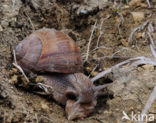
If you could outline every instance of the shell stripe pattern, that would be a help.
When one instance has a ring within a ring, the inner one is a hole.
[[[36,34],[40,39],[42,42],[42,50],[39,61],[38,62],[35,68],[36,71],[43,71],[54,72],[67,73],[80,72],[82,69],[82,63],[80,53],[80,51],[73,40],[70,37],[63,33],[55,30],[53,29],[42,29],[38,34],[36,31]]]

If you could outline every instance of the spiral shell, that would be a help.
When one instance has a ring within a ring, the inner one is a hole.
[[[45,28],[34,32],[19,43],[15,50],[18,64],[27,72],[33,71],[40,72],[49,72],[68,73],[73,73],[82,71],[82,63],[80,51],[75,42],[67,35],[54,29],[45,29]]]

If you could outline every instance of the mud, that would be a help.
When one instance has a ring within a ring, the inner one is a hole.
[[[112,80],[114,84],[106,90],[106,94],[98,99],[98,104],[96,107],[95,112],[83,120],[67,121],[65,114],[64,107],[57,104],[53,99],[35,94],[30,90],[15,86],[12,80],[12,75],[9,74],[12,69],[13,56],[12,52],[15,47],[21,40],[34,31],[43,27],[52,28],[63,31],[73,38],[81,49],[82,57],[84,61],[84,72],[92,78],[98,73],[120,62],[133,57],[140,56],[153,57],[150,50],[150,42],[146,33],[147,26],[142,30],[137,30],[129,41],[129,37],[133,29],[143,24],[148,20],[151,22],[154,28],[153,38],[156,42],[156,4],[155,0],[150,0],[151,8],[148,8],[147,2],[142,0],[132,0],[126,3],[126,1],[120,2],[116,2],[105,0],[43,0],[1,0],[0,5],[0,67],[1,71],[0,78],[0,122],[9,123],[11,122],[16,123],[30,122],[35,123],[51,123],[49,122],[58,123],[71,122],[86,123],[119,123],[123,122],[127,123],[133,121],[126,120],[122,120],[122,112],[125,111],[130,116],[132,111],[138,114],[142,111],[151,92],[156,83],[156,68],[151,65],[145,65],[134,67],[127,66],[113,70],[110,74],[99,80],[97,83],[105,83]],[[88,57],[87,61],[85,61],[86,57],[87,48],[91,32],[96,22],[97,24],[93,34]],[[155,123],[156,121],[156,102],[154,102],[148,113],[155,115]],[[136,19],[132,12],[140,12]]]

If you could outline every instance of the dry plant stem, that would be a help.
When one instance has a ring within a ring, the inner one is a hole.
[[[156,86],[155,86],[146,104],[143,110],[142,111],[141,116],[145,115],[150,108],[152,104],[156,99]],[[139,123],[141,123],[140,121]]]
[[[93,89],[97,92],[104,88],[108,87],[109,86],[113,84],[111,83],[106,84],[93,87],[95,88]]]
[[[141,116],[145,115],[150,108],[152,104],[156,99],[156,86],[155,86],[146,104],[143,110],[142,111]],[[154,30],[152,24],[150,23],[148,27],[148,32],[147,33],[149,37],[151,44],[150,45],[151,51],[154,57],[156,58],[156,53],[154,41],[150,33],[152,33]],[[137,123],[141,123],[143,122],[139,122]]]
[[[13,55],[15,64],[17,64],[16,55],[15,50],[13,50]]]
[[[13,50],[14,62],[16,62],[12,64],[15,66],[18,70],[19,68],[19,70],[25,78],[28,83],[29,81],[29,80],[25,74],[23,70],[17,63],[15,50]]]
[[[133,29],[133,30],[130,34],[129,39],[128,37],[128,42],[130,42],[132,38],[134,33],[138,30],[140,30],[140,31],[144,29],[149,22],[149,20],[148,20],[141,25]]]
[[[47,93],[49,93],[48,88],[54,89],[50,86],[42,83],[38,83],[37,85]]]
[[[15,1],[17,0],[12,0],[12,8],[16,7],[15,6]]]
[[[118,29],[120,35],[121,34],[120,27],[124,22],[124,18],[122,14],[123,13],[118,12],[118,14],[120,17],[120,21],[118,25]]]
[[[91,34],[89,40],[88,46],[87,49],[86,57],[85,61],[87,61],[89,56],[90,45],[92,40],[94,31],[97,23],[97,19],[96,21],[91,32]]]
[[[148,32],[146,33],[148,34],[151,44],[150,45],[151,51],[154,57],[156,58],[156,54],[155,45],[152,37],[150,33]]]
[[[109,68],[106,70],[102,72],[101,72],[91,79],[92,82],[94,82],[100,78],[104,77],[104,76],[112,71],[112,69],[121,67],[122,66],[126,64],[131,63],[131,66],[136,66],[142,64],[151,64],[155,66],[156,66],[156,59],[153,59],[145,57],[134,57],[136,58],[131,58],[120,63],[115,65],[110,68]]]
[[[25,13],[28,18],[29,21],[32,27],[32,30],[35,31],[35,29],[34,25],[31,20],[31,18],[27,15],[29,14]]]
[[[100,25],[100,35],[98,36],[97,43],[97,47],[99,47],[99,42],[101,37],[103,33],[101,30],[102,30],[102,27],[104,20],[103,18]]]
[[[43,114],[42,117],[46,119],[52,123],[53,123],[53,121],[45,116]]]
[[[121,59],[127,59],[132,57],[129,56],[106,56],[102,57],[94,58],[94,60],[109,59],[114,59],[112,58]]]
[[[35,115],[36,123],[39,123],[38,116],[35,112]]]
[[[148,26],[148,32],[153,33],[154,32],[154,28],[151,22],[150,22]]]
[[[151,8],[151,4],[150,4],[149,0],[146,0],[148,5],[148,8]]]
[[[103,18],[102,19],[99,30],[100,30],[100,35],[98,37],[97,42],[97,46],[95,47],[99,47],[99,45],[100,39],[103,33],[102,30],[103,22],[111,16],[107,16],[109,17]]]
[[[88,77],[90,77],[92,72],[94,72],[98,65],[96,65],[90,73]]]

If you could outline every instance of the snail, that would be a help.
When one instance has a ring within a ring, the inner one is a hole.
[[[93,83],[83,72],[83,68],[80,50],[74,41],[69,36],[62,32],[52,29],[43,28],[34,32],[19,43],[16,47],[15,51],[18,65],[23,69],[25,73],[33,72],[34,73],[39,73],[39,78],[44,81],[38,84],[38,86],[42,87],[48,95],[52,96],[54,100],[60,104],[65,105],[65,109],[68,120],[78,119],[82,119],[87,116],[94,111],[94,109],[97,103],[97,97],[99,90],[105,88],[108,84],[96,86]]]

